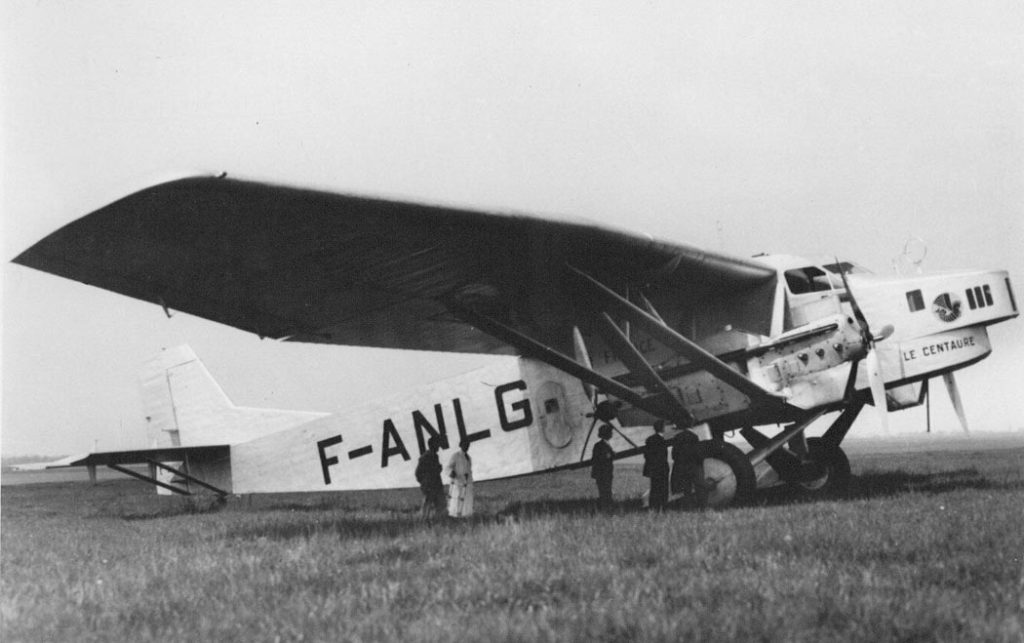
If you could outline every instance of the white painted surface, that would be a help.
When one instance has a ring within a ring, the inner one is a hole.
[[[586,440],[592,421],[585,415],[592,409],[579,381],[540,362],[522,359],[504,361],[454,377],[231,447],[233,492],[311,491],[406,487],[415,486],[415,463],[430,433],[426,428],[416,429],[415,411],[439,430],[435,405],[439,405],[450,447],[440,452],[445,462],[460,441],[460,416],[463,434],[473,441],[470,448],[476,481],[513,476],[587,461],[597,433]],[[544,392],[560,388],[564,395],[559,401],[557,440],[544,437],[553,412],[545,412]],[[622,429],[638,445],[650,431],[649,427]],[[617,434],[611,443],[617,451],[629,448],[629,443]]]

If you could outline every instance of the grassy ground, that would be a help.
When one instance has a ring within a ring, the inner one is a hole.
[[[853,496],[843,501],[804,501],[784,493],[769,494],[759,505],[714,512],[678,511],[651,516],[624,499],[612,516],[592,513],[592,482],[584,472],[570,472],[478,485],[479,516],[465,522],[425,524],[416,516],[417,492],[268,496],[233,501],[219,510],[209,498],[190,503],[157,496],[135,481],[42,484],[2,488],[0,611],[3,641],[254,641],[341,640],[486,641],[754,640],[777,641],[867,640],[1024,641],[1024,449],[1011,449],[856,456]],[[615,483],[618,497],[638,495],[644,481],[635,465],[620,465]]]

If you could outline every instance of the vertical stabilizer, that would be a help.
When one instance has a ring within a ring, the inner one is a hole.
[[[151,447],[233,444],[299,425],[328,415],[324,413],[239,407],[234,405],[190,347],[184,345],[164,350],[144,364],[141,375],[142,398],[147,428],[147,437]]]

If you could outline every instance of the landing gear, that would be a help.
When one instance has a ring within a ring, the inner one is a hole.
[[[807,438],[809,466],[804,467],[804,473],[790,483],[793,487],[809,494],[825,496],[842,496],[848,491],[851,475],[851,470],[848,458],[840,447],[830,445],[828,441],[822,438]]]
[[[695,478],[696,496],[699,505],[708,508],[722,508],[729,505],[746,502],[752,498],[756,488],[756,477],[753,467],[745,454],[738,448],[728,443],[713,441],[707,441],[695,446],[702,458],[699,473]]]

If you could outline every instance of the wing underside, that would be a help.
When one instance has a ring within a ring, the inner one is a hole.
[[[694,302],[753,289],[774,278],[774,273],[762,265],[591,225],[360,197],[232,179],[194,177],[157,185],[125,197],[54,232],[13,260],[17,263],[269,337],[297,341],[460,352],[515,353],[510,346],[474,327],[457,312],[468,307],[563,350],[570,345],[576,310],[564,270],[568,264],[624,291],[643,286],[651,297]]]

